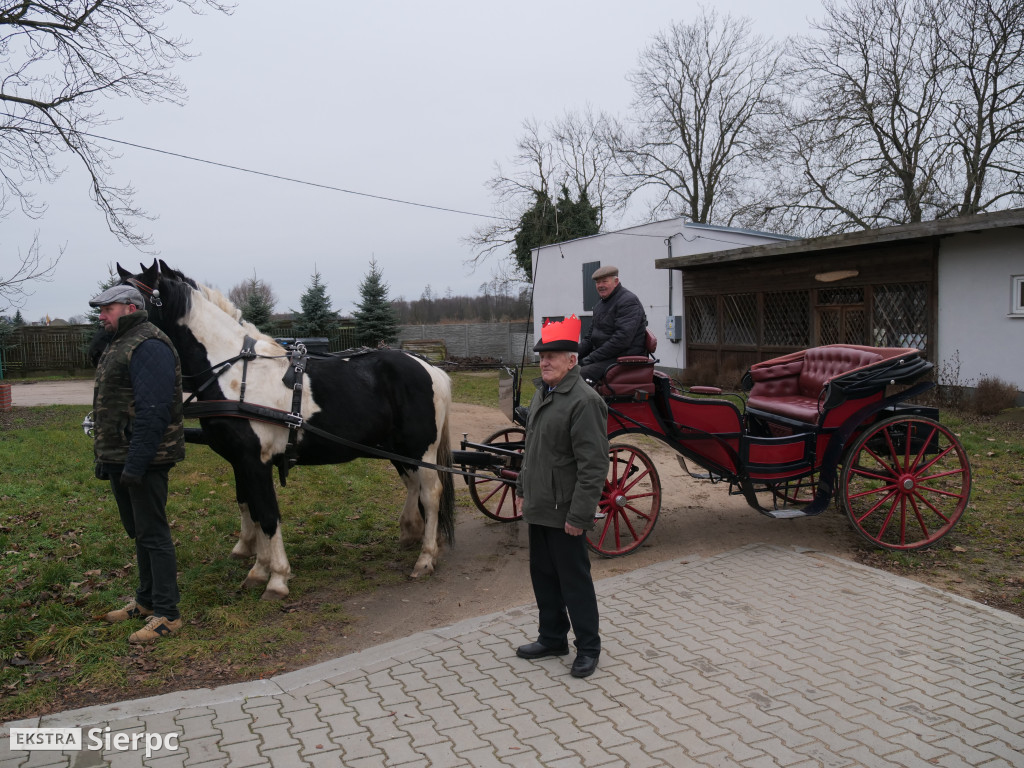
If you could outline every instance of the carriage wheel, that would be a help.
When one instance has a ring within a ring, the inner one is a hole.
[[[657,470],[651,458],[637,447],[616,443],[609,448],[610,466],[595,521],[594,529],[586,533],[588,547],[603,556],[610,557],[628,554],[638,548],[654,528],[660,509],[661,487]]]
[[[776,499],[780,500],[786,505],[803,505],[811,503],[814,499],[817,491],[818,477],[817,472],[796,479],[780,482],[772,486],[771,490]]]
[[[918,416],[897,416],[878,423],[866,430],[850,448],[842,472],[840,485],[844,509],[858,533],[877,546],[895,550],[912,550],[929,546],[951,531],[967,506],[971,485],[971,471],[963,445],[950,431],[934,420]]]
[[[521,519],[522,515],[521,500],[515,495],[515,480],[477,474],[468,478],[470,495],[479,510],[492,519],[502,522],[509,522]],[[499,430],[487,438],[483,443],[511,450],[516,449],[522,453],[525,439],[525,429],[515,426]]]

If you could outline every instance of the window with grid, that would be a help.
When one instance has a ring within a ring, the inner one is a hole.
[[[792,291],[790,292],[772,292],[763,294],[763,326],[762,343],[766,346],[779,346],[806,347],[810,345],[810,320],[809,305],[810,299],[808,291]]]
[[[687,335],[690,344],[718,344],[717,311],[716,313],[717,301],[715,296],[695,296],[687,299]]]
[[[723,342],[727,344],[757,346],[757,299],[756,294],[736,294],[722,296],[723,308]]]
[[[928,335],[927,320],[927,283],[874,286],[873,319],[874,345],[885,347],[909,347],[923,350],[927,348]]]

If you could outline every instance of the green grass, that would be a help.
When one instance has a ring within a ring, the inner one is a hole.
[[[239,519],[230,467],[206,447],[189,445],[187,460],[172,471],[168,506],[178,551],[184,631],[173,641],[138,650],[126,642],[134,627],[105,625],[97,617],[128,600],[135,590],[134,551],[120,524],[108,485],[93,479],[91,445],[79,427],[88,407],[19,408],[0,417],[0,719],[8,720],[50,710],[60,689],[132,698],[181,681],[187,672],[204,685],[274,674],[281,668],[281,648],[300,649],[327,626],[335,631],[349,621],[340,602],[345,597],[406,579],[418,553],[398,549],[398,513],[405,490],[387,462],[361,460],[346,465],[295,468],[279,493],[285,538],[294,573],[287,600],[276,603],[260,602],[260,593],[238,588],[250,565],[226,557],[237,539]],[[972,462],[975,484],[969,508],[957,529],[928,551],[897,555],[865,549],[865,561],[916,577],[949,577],[983,585],[993,604],[1024,614],[1024,428],[1014,421],[955,419],[944,413],[942,420],[961,436]],[[456,400],[496,408],[498,372],[490,371],[453,374]],[[531,395],[535,368],[525,374],[524,401]],[[301,649],[288,661],[302,663]]]
[[[88,689],[120,688],[136,696],[136,685],[158,687],[171,681],[186,666],[198,664],[229,669],[232,674],[258,676],[267,672],[267,647],[298,642],[314,623],[346,621],[338,605],[318,601],[315,611],[294,609],[327,585],[336,598],[405,579],[417,553],[398,550],[398,514],[405,491],[388,462],[360,460],[340,466],[295,468],[279,492],[284,532],[295,574],[285,603],[261,602],[259,593],[238,589],[250,565],[226,557],[237,538],[239,518],[230,466],[204,446],[189,445],[187,459],[172,471],[168,508],[178,553],[181,610],[188,627],[175,641],[140,650],[127,645],[127,635],[137,627],[105,625],[97,618],[132,597],[135,589],[134,550],[122,528],[108,485],[93,478],[91,444],[79,427],[87,407],[22,408],[4,416],[0,445],[4,463],[0,481],[0,673],[0,719],[19,717],[45,707],[60,685]]]

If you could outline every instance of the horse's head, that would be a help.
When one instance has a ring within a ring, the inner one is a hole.
[[[195,282],[178,271],[169,267],[164,261],[154,259],[152,266],[146,267],[140,264],[141,272],[135,275],[118,264],[117,269],[122,284],[131,285],[139,290],[144,297],[146,309],[152,321],[159,327],[163,328],[181,319],[187,313],[192,292],[198,287]]]

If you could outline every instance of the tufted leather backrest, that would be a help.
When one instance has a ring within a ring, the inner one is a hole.
[[[832,345],[807,350],[799,376],[798,391],[807,396],[816,397],[831,378],[882,360],[882,355],[869,348],[850,346]]]

